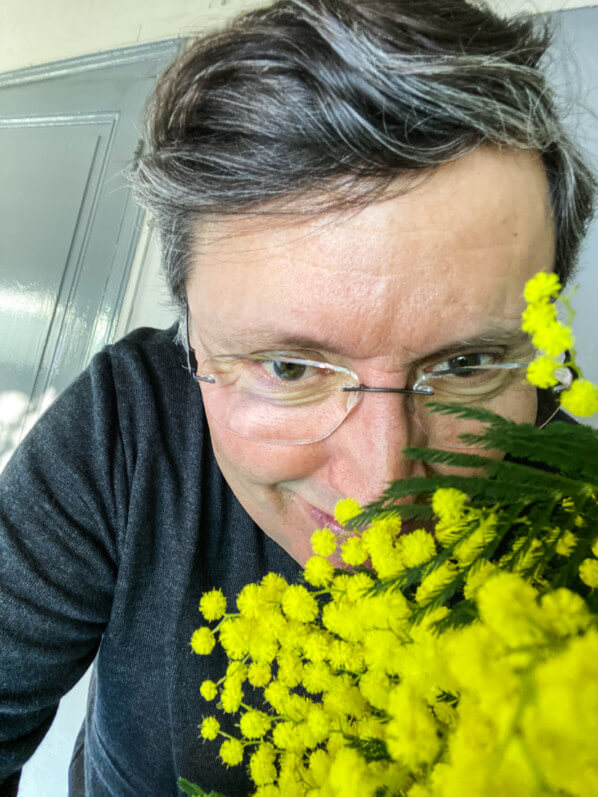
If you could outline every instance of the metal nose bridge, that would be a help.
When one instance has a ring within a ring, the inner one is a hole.
[[[381,387],[372,387],[362,384],[358,387],[342,387],[340,391],[349,392],[370,392],[393,393],[415,395],[433,395],[434,390],[430,387],[416,389]]]

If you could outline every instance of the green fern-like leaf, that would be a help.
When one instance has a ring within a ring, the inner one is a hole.
[[[486,424],[484,430],[476,434],[465,434],[460,437],[464,444],[485,450],[496,449],[516,459],[522,459],[555,469],[571,477],[585,480],[593,484],[598,484],[598,431],[589,426],[559,422],[554,422],[542,429],[528,423],[516,423],[496,415],[488,410],[450,404],[435,403],[426,405],[431,413],[450,414],[462,419],[479,421]]]
[[[377,739],[365,739],[352,735],[345,734],[344,737],[348,743],[348,747],[358,750],[367,762],[378,761],[390,761],[391,759],[384,741]]]
[[[428,497],[439,487],[452,487],[464,491],[474,503],[481,506],[496,502],[511,503],[525,495],[529,503],[550,499],[553,504],[569,495],[577,504],[590,494],[594,485],[598,485],[598,432],[588,427],[555,422],[543,430],[529,424],[517,424],[485,409],[436,403],[429,406],[431,411],[483,422],[486,426],[480,434],[466,436],[468,443],[477,445],[478,453],[416,447],[406,448],[403,453],[406,458],[434,465],[448,466],[458,471],[449,475],[405,479],[390,484],[379,499],[367,505],[348,525],[353,528],[364,528],[376,518],[394,510],[406,518],[429,518]],[[500,459],[480,454],[479,450],[501,450],[508,458]],[[478,469],[484,476],[460,476],[458,470],[464,468]],[[411,505],[398,503],[405,498],[415,499]]]
[[[451,629],[456,629],[471,624],[478,616],[477,607],[473,601],[462,599],[453,605],[450,612],[443,618],[434,622],[432,626],[436,633],[439,634]]]

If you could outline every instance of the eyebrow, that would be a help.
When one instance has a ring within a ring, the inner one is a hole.
[[[351,356],[347,350],[328,341],[318,339],[307,335],[293,334],[263,326],[264,327],[253,327],[249,333],[234,332],[227,336],[226,343],[247,347],[253,353],[264,351],[280,351],[288,349],[304,349],[347,357]],[[456,340],[434,351],[417,358],[412,362],[416,363],[436,357],[454,354],[480,346],[498,346],[515,348],[529,343],[529,336],[519,328],[511,329],[491,327],[472,337]]]

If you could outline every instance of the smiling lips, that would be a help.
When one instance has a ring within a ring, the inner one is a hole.
[[[301,499],[318,525],[318,528],[327,527],[336,534],[359,533],[354,530],[342,526],[335,521],[333,517]],[[408,534],[416,529],[422,528],[431,533],[434,533],[435,524],[433,520],[419,518],[415,517],[407,520],[403,520],[401,528],[401,534]]]
[[[347,532],[348,530],[335,521],[333,517],[315,507],[307,502],[304,502],[310,513],[318,525],[318,528],[327,527],[336,534],[342,534]]]

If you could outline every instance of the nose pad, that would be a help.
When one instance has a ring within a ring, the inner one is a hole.
[[[430,429],[426,419],[430,410],[424,407],[424,403],[430,400],[427,396],[423,396],[418,394],[405,394],[402,396],[403,404],[401,410],[408,425],[409,433],[409,445],[421,447],[430,445]]]
[[[347,415],[349,415],[361,401],[364,394],[361,392],[354,391],[356,392],[349,392],[346,394],[347,398],[346,401],[347,411]]]
[[[405,394],[404,397],[404,406],[406,411],[410,416],[414,416],[416,412],[417,408],[417,403],[418,399],[421,405],[422,401],[422,397],[411,394]]]

